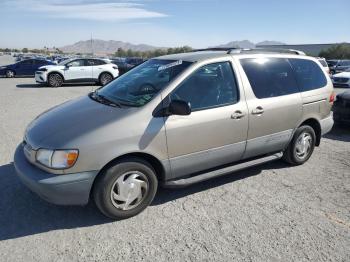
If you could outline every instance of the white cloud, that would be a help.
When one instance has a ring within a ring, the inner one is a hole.
[[[159,12],[147,10],[143,4],[133,2],[107,1],[98,1],[94,3],[90,0],[83,0],[74,2],[66,0],[53,0],[49,1],[37,0],[15,0],[10,3],[18,8],[25,8],[35,12],[39,12],[50,17],[60,18],[105,21],[119,21],[124,20],[145,19],[166,17],[167,15]]]

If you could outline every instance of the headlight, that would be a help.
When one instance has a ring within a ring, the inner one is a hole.
[[[40,68],[36,71],[40,72],[44,72],[48,70],[45,68]]]
[[[75,163],[78,157],[78,150],[57,150],[39,149],[36,154],[36,161],[45,166],[49,168],[58,169],[66,169],[72,167]]]

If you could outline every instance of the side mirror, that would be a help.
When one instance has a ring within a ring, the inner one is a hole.
[[[190,103],[182,100],[172,100],[169,105],[167,109],[167,115],[190,115],[191,113],[191,107]]]

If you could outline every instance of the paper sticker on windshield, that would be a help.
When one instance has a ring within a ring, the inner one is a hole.
[[[178,61],[173,62],[159,67],[158,70],[159,71],[161,71],[175,66],[180,65],[182,64],[182,60],[178,60]]]

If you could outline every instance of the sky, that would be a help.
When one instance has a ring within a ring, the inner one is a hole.
[[[142,43],[162,47],[171,47],[187,45],[197,48],[201,48],[223,44],[236,40],[243,40],[247,39],[255,43],[266,40],[280,41],[289,44],[350,42],[350,0],[176,0],[0,0],[0,47],[19,48],[28,48],[59,47],[71,44],[81,40],[95,39],[124,41],[136,44]]]

